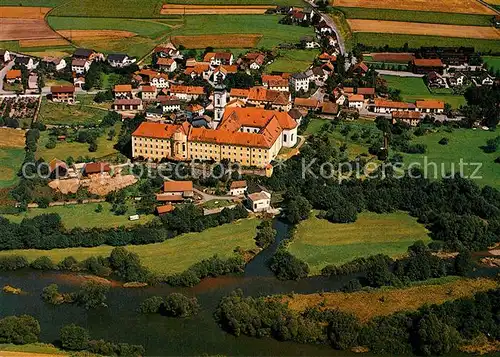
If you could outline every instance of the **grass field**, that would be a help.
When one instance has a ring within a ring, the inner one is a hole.
[[[37,158],[42,158],[46,161],[49,161],[55,158],[63,160],[70,156],[76,159],[79,157],[101,158],[118,153],[118,151],[114,148],[115,140],[107,140],[107,133],[100,136],[97,140],[97,152],[90,152],[88,149],[90,145],[86,143],[70,142],[57,142],[56,147],[52,149],[48,149],[44,146],[49,142],[49,136],[48,132],[42,132],[38,145],[38,148],[36,154]],[[118,124],[115,128],[115,132],[119,134],[120,128]]]
[[[281,43],[298,43],[301,37],[313,34],[312,28],[284,25],[278,23],[280,16],[270,15],[194,15],[185,17],[185,25],[180,28],[172,30],[172,36],[181,35],[238,34],[262,34],[263,36],[256,46],[258,48],[262,47],[271,48]],[[228,46],[228,48],[234,48],[234,46]]]
[[[254,238],[259,220],[255,219],[245,219],[225,225],[208,229],[202,232],[184,234],[160,243],[144,245],[126,246],[127,250],[137,253],[145,266],[155,273],[162,275],[170,275],[182,272],[195,263],[211,257],[216,254],[222,258],[228,258],[234,255],[234,248],[239,247],[245,250],[256,248]],[[58,262],[70,255],[79,260],[83,260],[91,256],[108,256],[113,248],[109,246],[101,246],[90,248],[73,248],[48,250],[17,250],[0,252],[0,256],[13,254],[24,255],[31,261],[40,256],[49,256],[53,261]]]
[[[19,345],[11,344],[0,344],[0,351],[15,352],[23,353],[23,356],[28,356],[28,354],[41,354],[35,356],[39,357],[43,357],[43,355],[67,355],[67,351],[63,351],[54,346],[55,345],[40,343],[34,343],[32,344]]]
[[[394,257],[405,254],[409,246],[418,240],[430,241],[426,229],[415,221],[416,219],[403,212],[399,212],[388,214],[377,214],[369,212],[360,213],[356,222],[348,224],[335,224],[318,218],[314,215],[299,224],[294,239],[289,246],[289,252],[309,265],[311,275],[319,274],[322,268],[330,264],[339,265],[357,258],[381,253]]]
[[[311,65],[315,58],[319,53],[315,50],[281,50],[280,55],[272,64],[266,67],[266,72],[270,73],[273,72],[301,72],[307,70]]]
[[[488,66],[488,68],[493,68],[495,71],[500,70],[500,56],[483,56],[484,63],[485,62]]]
[[[491,26],[491,15],[485,15],[464,14],[454,13],[435,12],[423,11],[411,11],[387,9],[377,9],[350,7],[335,7],[344,13],[347,18],[360,19],[371,19],[408,22],[432,23],[443,24],[464,25],[487,26]]]
[[[455,173],[460,171],[459,162],[461,157],[465,163],[482,163],[479,173],[483,178],[473,180],[480,185],[489,185],[500,189],[500,164],[494,163],[494,161],[500,154],[498,153],[487,154],[482,151],[481,146],[485,145],[488,139],[494,138],[500,134],[496,132],[466,129],[457,129],[450,133],[440,128],[440,131],[419,137],[415,137],[411,142],[425,144],[427,148],[426,154],[404,154],[405,163],[418,162],[424,167],[425,157],[429,163],[433,162],[438,165],[438,171],[445,174],[451,171],[453,164]],[[464,166],[464,174],[471,175],[476,168],[472,166]],[[442,145],[437,142],[444,137],[448,138],[450,142],[446,145]],[[429,166],[429,174],[430,178],[434,177],[436,170],[431,166]]]
[[[154,215],[141,215],[140,221],[129,221],[128,216],[136,214],[135,210],[131,207],[125,215],[115,215],[111,210],[111,204],[107,202],[102,202],[103,211],[99,213],[95,212],[98,204],[94,203],[75,205],[49,207],[44,209],[40,208],[30,210],[26,212],[16,215],[5,215],[10,221],[18,223],[24,218],[31,218],[43,214],[56,213],[60,215],[63,224],[68,230],[76,227],[89,228],[95,227],[106,228],[113,228],[123,226],[131,226],[144,224],[150,222],[154,217]]]
[[[374,33],[365,32],[361,33],[354,33],[354,41],[359,44],[376,48],[384,48],[386,45],[392,48],[398,48],[403,47],[406,42],[410,48],[419,48],[423,46],[433,46],[454,47],[458,47],[462,46],[467,47],[474,47],[476,51],[487,52],[492,51],[495,53],[500,52],[500,41],[494,40],[486,40],[459,38],[432,36],[430,36],[394,34]]]
[[[6,148],[2,147],[0,150],[0,188],[5,188],[14,186],[18,182],[18,178],[17,174],[19,171],[23,162],[25,154],[24,148]]]
[[[302,295],[296,294],[282,298],[292,310],[303,311],[309,307],[316,307],[320,305],[325,309],[337,309],[355,314],[362,322],[366,322],[375,317],[390,315],[399,311],[410,311],[418,309],[424,305],[441,304],[447,301],[473,296],[477,292],[490,290],[498,287],[498,283],[493,280],[482,278],[474,279],[451,277],[447,277],[443,279],[433,279],[411,287],[401,289],[393,288],[387,288],[349,293],[339,293],[341,292]]]
[[[107,113],[106,111],[95,108],[82,104],[76,104],[72,105],[61,103],[54,103],[43,97],[39,115],[41,120],[44,124],[67,125],[94,125],[99,123]],[[78,96],[75,100],[79,100]]]
[[[431,99],[436,100],[441,100],[450,104],[453,108],[457,108],[461,105],[467,104],[463,96],[450,94],[443,94],[431,93],[425,84],[422,78],[390,76],[383,75],[382,78],[387,81],[388,87],[401,90],[401,96],[404,101],[413,102],[417,100]]]

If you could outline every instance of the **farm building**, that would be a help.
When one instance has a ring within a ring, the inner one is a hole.
[[[58,85],[60,86],[52,86],[51,89],[52,101],[56,102],[60,102],[73,103],[75,98],[75,87],[70,85],[68,86]]]
[[[361,94],[353,94],[348,97],[349,107],[349,108],[353,108],[359,110],[360,110],[363,108],[364,100],[364,96]]]
[[[259,191],[261,192],[252,193],[247,196],[247,201],[248,205],[253,212],[264,212],[268,210],[269,210],[271,201],[271,195],[269,192],[265,191]]]
[[[130,111],[134,112],[143,110],[143,107],[142,100],[137,98],[130,99],[128,98],[123,98],[121,99],[115,99],[112,106],[113,110],[118,111]]]
[[[14,70],[12,69],[7,71],[5,78],[7,82],[7,83],[11,83],[20,82],[21,80],[22,75],[21,70]]]
[[[443,113],[445,104],[443,101],[433,100],[425,100],[423,101],[416,101],[416,110],[417,112],[430,113],[434,113],[436,114]]]
[[[412,126],[416,126],[420,123],[421,119],[421,115],[420,112],[412,111],[394,111],[396,112],[392,112],[392,122],[395,123],[398,121],[400,121]]]
[[[244,195],[247,189],[247,182],[243,180],[239,181],[234,181],[230,184],[230,188],[229,193],[231,196],[240,196]]]
[[[410,62],[410,66],[413,72],[417,74],[426,74],[432,72],[436,72],[442,75],[444,70],[444,65],[441,59],[415,59]]]
[[[114,97],[117,99],[122,99],[126,98],[130,99],[133,98],[132,87],[130,84],[118,84],[120,85],[115,85],[113,89]]]
[[[128,57],[128,55],[124,54],[109,54],[107,58],[108,63],[113,67],[116,68],[121,68],[129,66],[137,61],[135,60],[137,59]]]
[[[375,113],[389,114],[395,111],[402,111],[415,110],[415,105],[408,103],[402,102],[392,101],[381,99],[375,99],[374,110]]]

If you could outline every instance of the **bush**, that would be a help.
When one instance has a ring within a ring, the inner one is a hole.
[[[104,284],[99,283],[94,281],[88,281],[83,284],[81,289],[76,293],[76,302],[80,305],[87,309],[102,307],[106,307],[105,300],[106,302],[107,297],[106,295],[109,290],[109,286]]]
[[[269,265],[270,269],[274,272],[277,278],[281,280],[298,280],[307,277],[309,272],[309,268],[307,264],[294,256],[285,250],[280,247],[271,259]]]
[[[36,319],[28,315],[23,315],[19,316],[10,316],[0,319],[0,343],[27,344],[37,342],[41,331],[39,323]]]
[[[257,228],[257,234],[255,238],[256,244],[257,246],[262,248],[264,249],[268,247],[274,242],[276,234],[276,230],[272,228],[272,221],[270,220],[266,220],[268,221],[263,221]]]
[[[87,349],[89,344],[90,336],[89,332],[85,328],[78,326],[74,324],[70,324],[63,327],[60,332],[60,337],[62,348],[70,350],[79,351]]]
[[[56,284],[53,284],[46,286],[42,291],[41,297],[43,301],[55,305],[60,304],[64,302],[60,293],[59,294],[58,285]]]
[[[0,271],[11,271],[21,269],[26,267],[29,266],[28,260],[23,256],[13,255],[9,255],[11,256],[6,256],[0,257]]]
[[[445,137],[441,138],[443,139],[440,139],[438,143],[441,145],[447,145],[449,141],[449,139]]]
[[[139,310],[140,312],[145,314],[156,313],[160,312],[160,309],[163,304],[163,298],[159,296],[153,296],[144,300],[140,305]]]
[[[196,297],[190,298],[182,294],[178,293],[172,293],[166,297],[163,305],[160,311],[168,316],[179,317],[187,317],[193,315],[197,313],[199,309],[199,305]]]
[[[61,270],[66,271],[78,271],[80,270],[78,262],[74,257],[70,256],[65,258],[58,264],[58,268]]]
[[[31,267],[34,269],[41,270],[53,270],[57,269],[57,267],[48,256],[42,256],[37,258],[31,263]]]

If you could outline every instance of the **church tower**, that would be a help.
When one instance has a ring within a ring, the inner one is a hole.
[[[217,84],[214,88],[213,100],[214,112],[214,116],[213,127],[215,130],[222,119],[225,107],[227,104],[227,92],[226,87],[222,84]]]

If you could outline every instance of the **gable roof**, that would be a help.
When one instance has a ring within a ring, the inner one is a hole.
[[[107,60],[108,58],[108,61],[118,62],[122,62],[129,57],[125,54],[118,53],[116,54],[109,54]]]
[[[22,75],[22,74],[21,70],[12,69],[8,71],[7,70],[6,79],[16,79],[21,77]]]
[[[309,108],[318,108],[320,104],[320,101],[316,99],[302,98],[296,97],[294,101],[294,106],[304,107]]]
[[[129,84],[122,84],[120,85],[115,85],[113,91],[116,92],[132,92],[132,86]]]
[[[421,67],[443,67],[444,65],[441,59],[413,59],[412,62],[413,65]]]
[[[71,85],[65,85],[67,86],[61,85],[57,85],[59,86],[52,86],[51,89],[51,93],[74,93],[75,89],[75,87]]]
[[[357,89],[357,94],[368,95],[374,95],[375,93],[375,88],[361,87]]]
[[[163,191],[166,192],[178,192],[193,191],[193,182],[191,181],[166,181],[164,182]]]
[[[94,52],[94,51],[90,49],[78,48],[78,50],[77,48],[73,54],[73,57],[82,57],[89,58]]]
[[[432,100],[425,100],[421,101],[416,101],[416,106],[417,108],[426,109],[444,109],[444,101]]]

